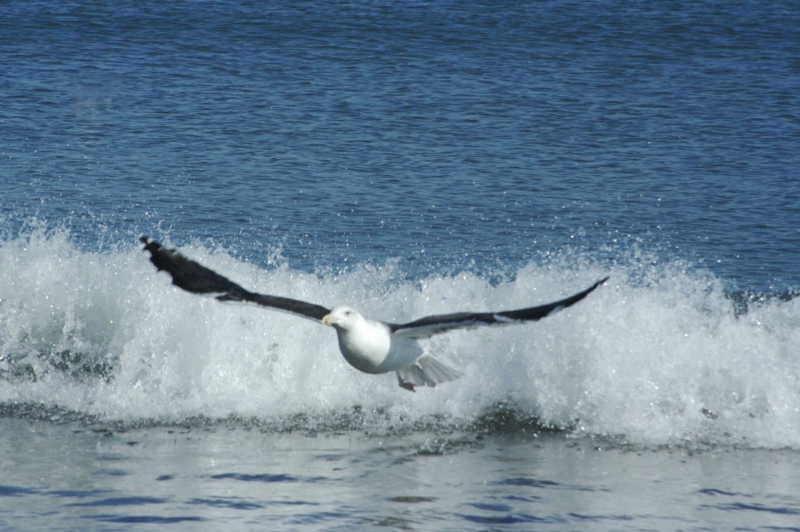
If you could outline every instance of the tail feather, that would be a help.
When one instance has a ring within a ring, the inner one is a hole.
[[[437,384],[454,380],[463,376],[463,373],[428,355],[422,355],[410,366],[397,370],[396,372],[400,386],[412,390],[414,386],[427,386],[432,387]]]

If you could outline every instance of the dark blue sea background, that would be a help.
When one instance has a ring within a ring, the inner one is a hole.
[[[11,529],[533,530],[698,530],[703,529],[800,530],[800,156],[800,5],[789,1],[690,2],[214,1],[63,2],[10,0],[0,10],[0,526]],[[331,305],[347,302],[375,319],[400,322],[439,312],[522,308],[563,298],[608,275],[610,280],[580,304],[535,324],[438,335],[425,344],[428,351],[466,373],[460,380],[409,394],[392,377],[361,374],[341,359],[333,330],[269,310],[220,303],[179,291],[142,254],[139,236],[149,235],[255,291]]]

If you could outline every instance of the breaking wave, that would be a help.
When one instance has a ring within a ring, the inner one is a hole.
[[[722,279],[681,260],[664,260],[636,250],[615,261],[576,251],[487,277],[467,271],[412,278],[397,263],[353,265],[346,270],[310,272],[291,268],[276,249],[266,268],[238,259],[226,250],[193,243],[181,251],[253,290],[327,304],[347,303],[378,319],[401,322],[429,314],[465,310],[503,309],[534,305],[565,297],[610,274],[610,281],[578,305],[535,324],[441,334],[426,343],[428,350],[466,373],[460,380],[411,394],[397,387],[394,375],[370,376],[352,369],[339,354],[334,330],[289,315],[195,296],[171,286],[168,275],[156,272],[134,238],[109,250],[94,252],[78,248],[68,231],[32,227],[18,235],[5,237],[0,248],[0,415],[57,419],[69,418],[129,424],[246,423],[268,430],[364,431],[378,433],[435,427],[488,432],[563,431],[567,436],[609,438],[637,445],[732,445],[800,449],[800,300],[791,293],[764,295],[736,292]]]

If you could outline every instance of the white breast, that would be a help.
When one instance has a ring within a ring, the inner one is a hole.
[[[361,319],[349,329],[337,329],[337,333],[340,350],[346,361],[357,369],[366,373],[383,373],[390,370],[383,369],[382,365],[390,351],[391,345],[391,337],[389,329],[382,323]]]

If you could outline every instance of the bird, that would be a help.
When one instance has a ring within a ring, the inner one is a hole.
[[[554,314],[582,300],[606,281],[608,277],[603,278],[584,290],[564,299],[535,307],[495,312],[459,312],[427,316],[407,323],[392,323],[369,319],[350,306],[338,305],[331,308],[291,298],[252,292],[214,271],[186,257],[174,249],[169,249],[147,236],[141,236],[140,240],[157,271],[165,271],[170,274],[174,285],[190,293],[214,296],[218,301],[252,303],[264,307],[293,314],[334,328],[337,334],[339,349],[345,360],[356,369],[367,374],[382,374],[395,371],[400,387],[413,392],[417,386],[433,387],[440,383],[451,381],[463,376],[462,372],[425,353],[418,341],[449,331],[487,326],[499,326],[536,321]]]

